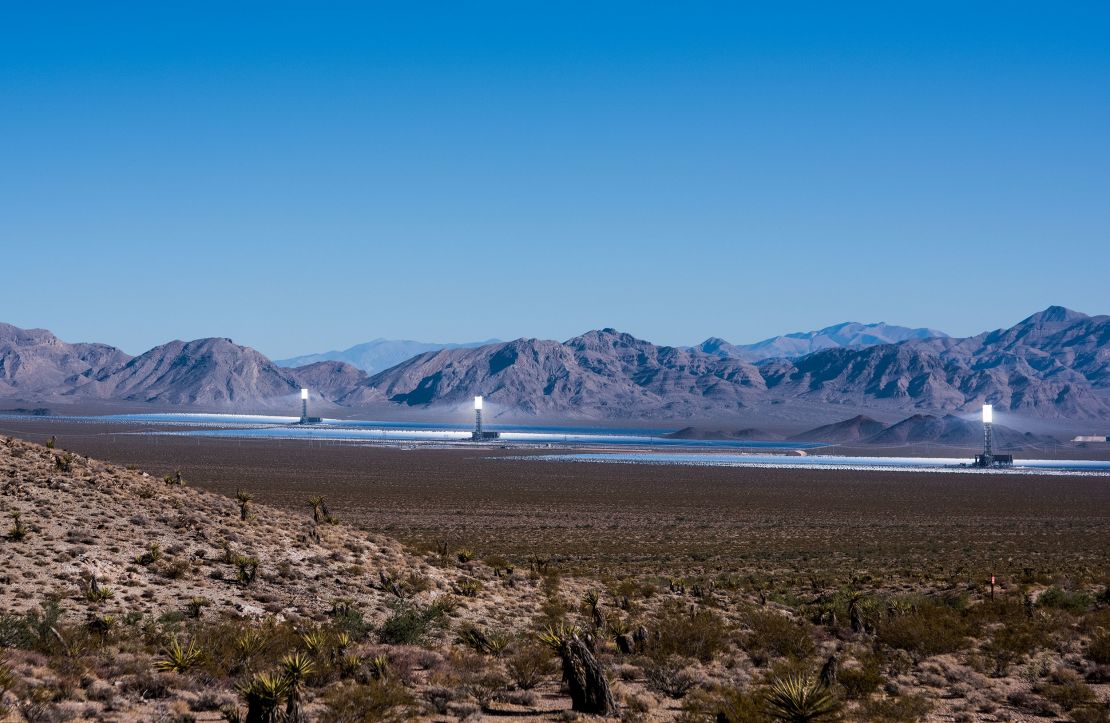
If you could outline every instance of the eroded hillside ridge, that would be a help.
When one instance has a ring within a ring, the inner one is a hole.
[[[668,419],[721,418],[749,409],[773,410],[772,405],[844,405],[887,412],[967,412],[987,403],[1031,417],[1073,420],[1110,418],[1110,319],[1051,306],[1011,327],[964,338],[929,336],[929,329],[904,341],[860,347],[839,346],[792,358],[768,358],[753,363],[712,345],[703,349],[660,346],[611,329],[592,331],[564,342],[530,339],[425,352],[371,377],[343,361],[323,361],[292,369],[278,366],[256,351],[221,338],[171,342],[132,358],[109,346],[63,343],[48,332],[0,326],[0,395],[26,402],[57,400],[106,400],[239,409],[289,408],[299,387],[308,386],[326,404],[351,408],[459,406],[478,393],[486,397],[492,413],[608,419],[664,418]]]

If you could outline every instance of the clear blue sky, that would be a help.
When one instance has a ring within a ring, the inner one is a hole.
[[[0,321],[49,328],[65,339],[108,341],[135,353],[172,338],[227,336],[276,357],[342,347],[379,336],[445,341],[533,336],[561,339],[610,325],[663,344],[695,343],[713,334],[738,342],[850,320],[936,326],[958,335],[1004,326],[1054,302],[1092,313],[1110,313],[1110,3],[549,3],[367,3],[0,2]]]

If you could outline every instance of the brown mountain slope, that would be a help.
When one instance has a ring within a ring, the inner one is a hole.
[[[48,331],[40,329],[25,330],[0,322],[0,394],[13,397],[34,398],[49,398],[82,385],[98,375],[116,370],[132,358],[119,349],[107,345],[83,343],[70,344],[62,341]]]

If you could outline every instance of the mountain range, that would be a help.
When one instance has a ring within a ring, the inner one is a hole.
[[[490,339],[485,341],[454,344],[446,343],[436,343],[378,338],[340,351],[332,351],[295,357],[274,361],[280,367],[296,368],[319,362],[336,361],[347,363],[370,374],[387,369],[419,354],[444,349],[471,348],[500,342],[496,339]]]
[[[984,402],[1034,418],[1075,420],[1110,419],[1110,319],[1051,306],[1010,327],[963,338],[947,337],[928,330],[891,331],[889,325],[848,325],[812,333],[809,341],[828,338],[857,341],[793,357],[785,353],[754,361],[716,349],[659,346],[612,329],[595,330],[563,342],[529,339],[426,351],[371,376],[348,362],[327,359],[289,368],[277,364],[256,351],[221,338],[170,342],[135,357],[103,344],[67,344],[46,331],[0,325],[0,398],[32,403],[101,400],[243,410],[286,407],[302,385],[330,404],[351,408],[380,407],[434,409],[467,404],[474,394],[485,395],[491,416],[529,415],[552,418],[593,418],[630,420],[728,418],[743,412],[774,414],[795,404],[832,409],[870,409],[887,418],[900,413],[946,414],[972,411]],[[912,335],[896,343],[863,344],[875,331]]]
[[[766,339],[752,344],[735,345],[714,336],[695,347],[699,351],[728,358],[738,358],[753,362],[776,358],[797,358],[814,352],[832,348],[851,348],[855,349],[884,344],[891,344],[913,339],[922,339],[949,336],[943,332],[927,328],[911,328],[887,324],[883,322],[866,324],[847,322],[814,331],[792,333]]]

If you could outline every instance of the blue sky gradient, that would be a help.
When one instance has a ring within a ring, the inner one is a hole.
[[[342,347],[379,336],[445,341],[532,336],[561,339],[609,325],[660,343],[687,344],[714,334],[738,343],[849,320],[935,326],[960,336],[1005,325],[1050,304],[1110,314],[1110,3],[557,3],[543,10],[533,3],[41,3],[0,1],[0,321],[49,328],[65,339],[108,341],[134,353],[170,339],[225,335],[276,357]]]

